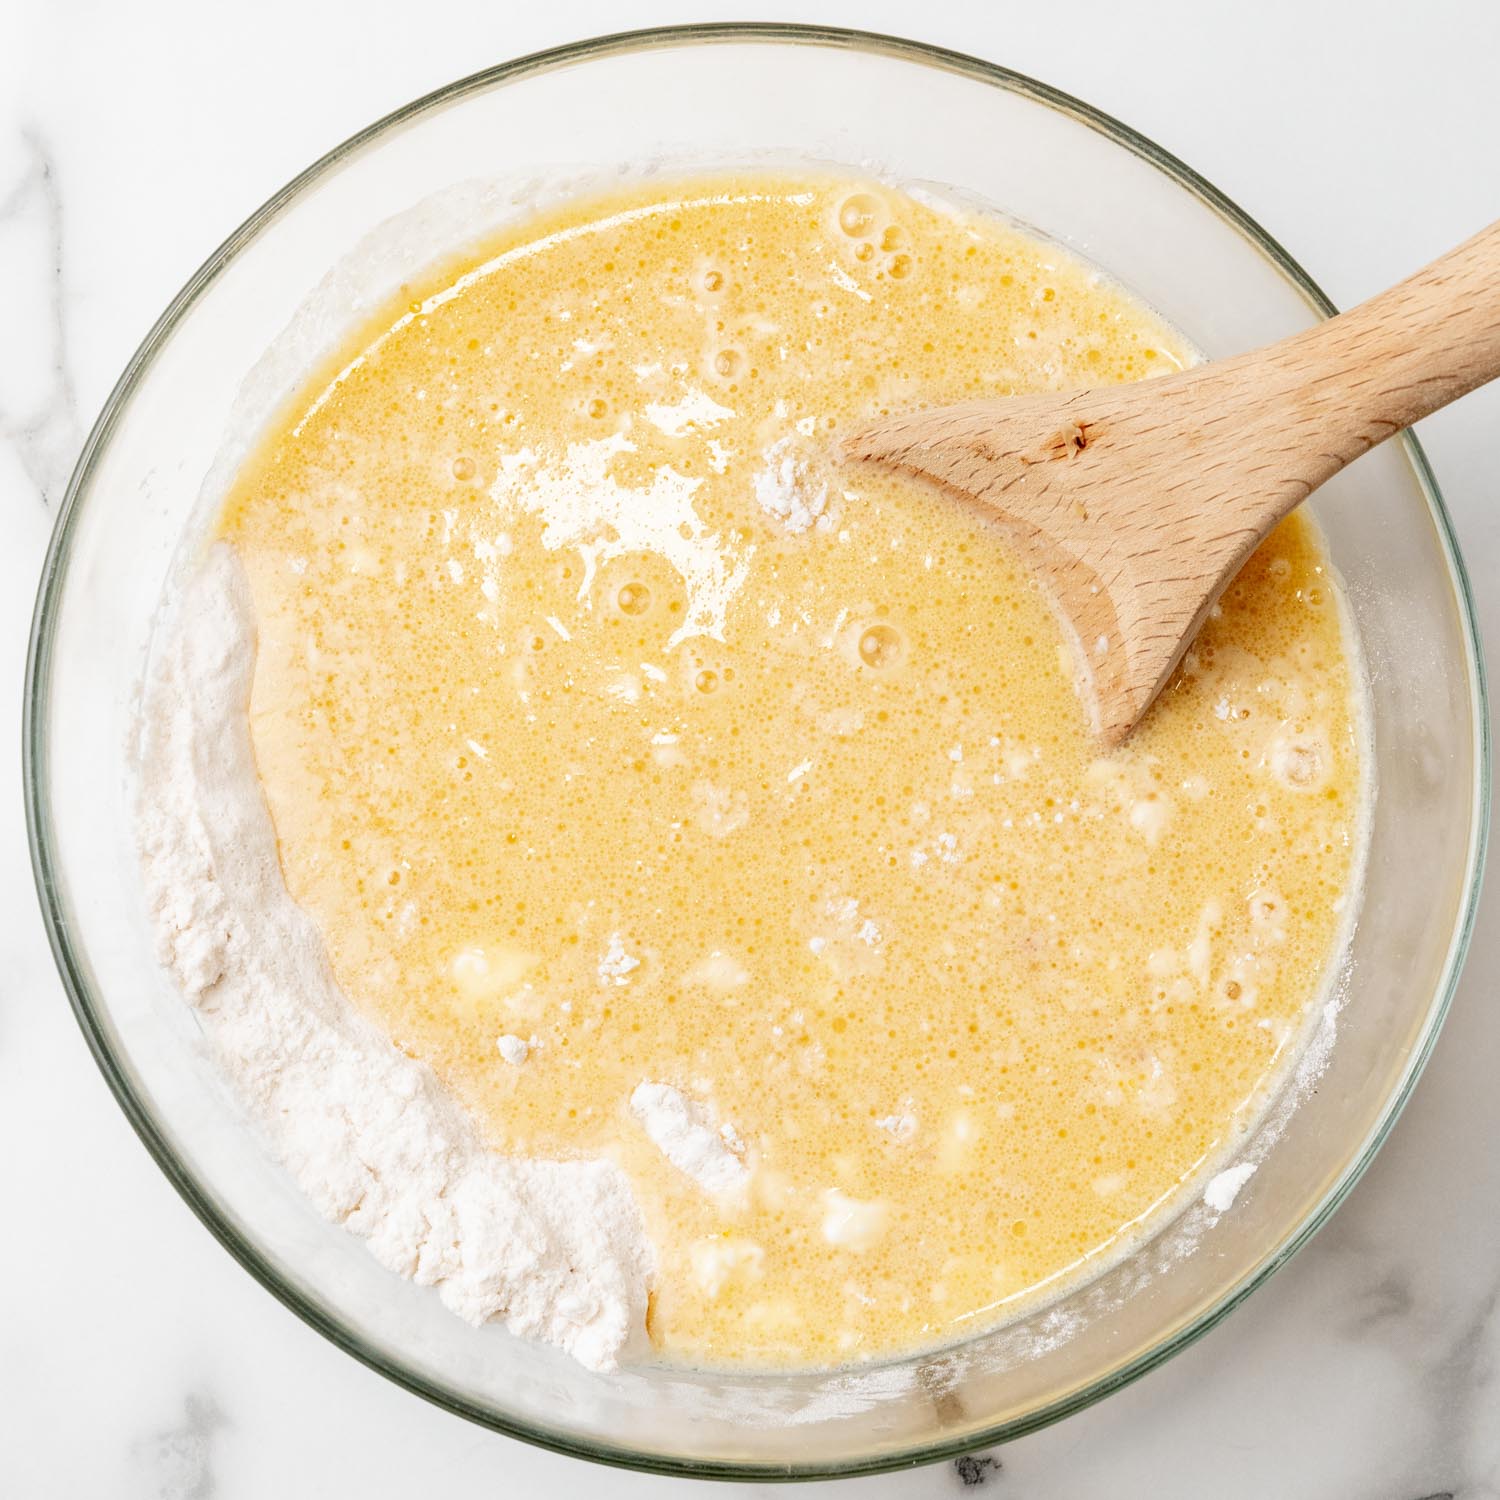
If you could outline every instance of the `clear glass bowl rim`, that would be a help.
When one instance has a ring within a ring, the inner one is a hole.
[[[1488,703],[1482,650],[1469,580],[1444,502],[1420,445],[1409,431],[1398,436],[1441,543],[1465,638],[1468,695],[1475,728],[1473,811],[1461,902],[1442,973],[1420,1035],[1373,1131],[1322,1200],[1271,1255],[1199,1318],[1126,1365],[1049,1405],[957,1440],[914,1445],[851,1461],[776,1466],[659,1457],[568,1437],[517,1421],[441,1388],[366,1343],[359,1332],[292,1287],[222,1214],[212,1194],[179,1159],[114,1054],[78,957],[62,901],[51,831],[46,724],[57,607],[70,559],[71,543],[99,461],[122,413],[173,331],[216,278],[293,200],[343,160],[394,129],[472,94],[588,60],[641,50],[725,42],[805,45],[864,51],[964,76],[1016,94],[1072,118],[1152,165],[1215,212],[1268,260],[1320,316],[1332,316],[1336,307],[1288,252],[1251,217],[1178,158],[1123,123],[1068,94],[1013,70],[960,52],[879,33],[790,23],[722,22],[649,28],[577,41],[486,68],[408,103],[345,140],[288,182],[227,237],[185,284],[141,342],[110,393],[81,450],[59,510],[40,579],[25,670],[23,717],[23,777],[30,858],[49,941],[72,1008],[96,1062],[136,1133],[188,1206],[239,1263],[293,1313],[344,1351],[405,1389],[478,1424],[544,1448],[608,1465],[663,1474],[716,1479],[801,1480],[875,1473],[946,1459],[1016,1438],[1079,1411],[1152,1370],[1205,1334],[1312,1238],[1360,1179],[1398,1119],[1431,1052],[1453,996],[1475,922],[1488,838],[1491,786]]]

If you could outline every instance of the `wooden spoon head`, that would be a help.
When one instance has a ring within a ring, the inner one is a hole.
[[[919,476],[981,507],[999,523],[1042,584],[1076,656],[1079,688],[1091,731],[1106,747],[1118,744],[1132,732],[1172,673],[1219,594],[1264,533],[1308,488],[1258,485],[1245,471],[1241,453],[1230,457],[1199,441],[1186,395],[1198,400],[1204,378],[1193,372],[1134,385],[1064,394],[975,401],[886,419],[845,441],[845,454]]]

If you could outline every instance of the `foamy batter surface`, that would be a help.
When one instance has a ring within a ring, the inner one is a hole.
[[[259,632],[250,727],[290,893],[318,925],[343,992],[451,1087],[502,1152],[615,1159],[632,1183],[659,1259],[649,1330],[664,1354],[700,1362],[826,1363],[891,1353],[975,1332],[1118,1249],[1217,1154],[1262,1096],[1328,966],[1357,850],[1360,770],[1353,691],[1333,583],[1313,533],[1294,517],[1255,555],[1138,735],[1106,757],[1088,740],[1057,625],[994,531],[973,513],[909,480],[835,462],[831,440],[880,412],[959,398],[1134,379],[1191,357],[1178,338],[1118,289],[1047,244],[862,183],[740,174],[643,188],[532,220],[403,295],[308,388],[235,486],[219,527],[247,567]]]

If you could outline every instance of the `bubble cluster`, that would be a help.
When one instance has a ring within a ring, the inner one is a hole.
[[[837,203],[833,216],[834,226],[847,245],[848,252],[857,266],[880,277],[902,280],[910,276],[915,266],[910,232],[899,222],[894,221],[891,201],[886,195],[864,190],[849,194]]]

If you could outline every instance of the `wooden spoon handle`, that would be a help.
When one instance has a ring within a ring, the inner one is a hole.
[[[1260,375],[1280,396],[1278,416],[1300,428],[1306,440],[1334,470],[1381,441],[1500,374],[1500,225],[1498,221],[1398,285],[1341,315],[1260,353]]]

